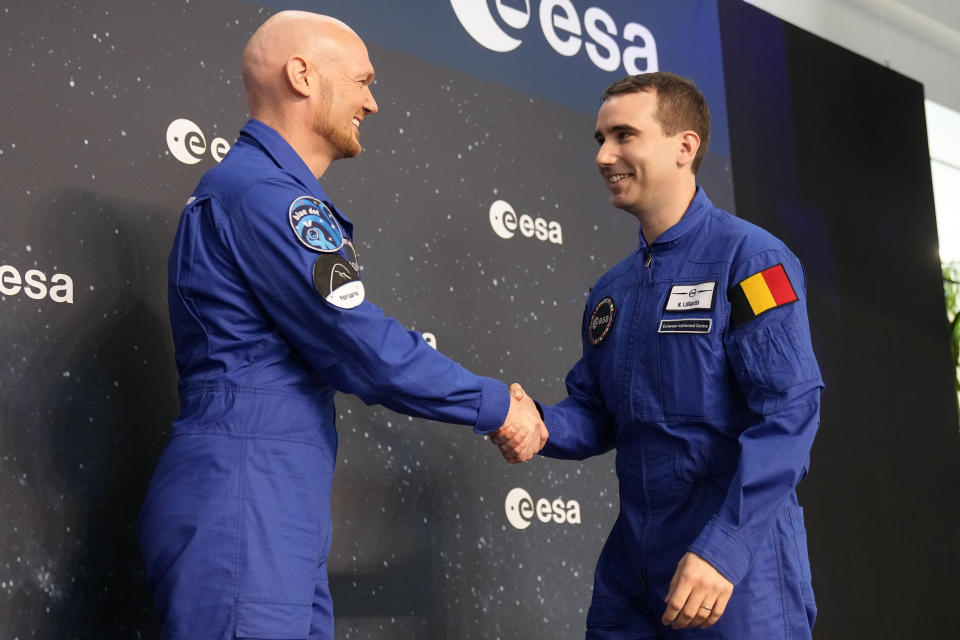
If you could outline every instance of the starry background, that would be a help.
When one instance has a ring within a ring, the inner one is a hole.
[[[175,366],[166,309],[166,260],[181,206],[203,172],[215,164],[209,145],[216,136],[232,142],[247,116],[239,73],[239,54],[251,32],[275,9],[244,2],[0,1],[0,77],[4,78],[0,127],[0,264],[43,273],[48,286],[57,273],[71,277],[73,304],[19,294],[0,296],[0,630],[1,638],[157,638],[159,629],[143,582],[134,524],[150,475],[177,410]],[[523,382],[528,392],[548,404],[563,398],[563,376],[580,354],[579,332],[586,293],[597,277],[635,247],[637,223],[611,207],[593,164],[595,114],[565,99],[532,94],[369,40],[380,112],[361,126],[364,154],[332,166],[322,181],[326,190],[353,222],[367,296],[408,327],[435,335],[438,349],[478,373]],[[577,637],[583,628],[596,558],[618,510],[611,455],[581,463],[541,460],[518,466],[505,465],[494,448],[464,428],[412,419],[338,395],[340,446],[333,493],[334,539],[328,565],[340,639]],[[511,487],[523,487],[536,499],[578,501],[581,524],[540,523],[518,531],[505,520],[504,499]],[[527,237],[499,238],[489,225],[488,208],[500,198],[518,212],[562,225],[562,245]],[[208,148],[194,166],[177,161],[166,146],[166,126],[181,117],[197,123]],[[728,160],[721,154],[707,160],[704,183],[720,205],[733,201]],[[583,80],[583,90],[597,96],[618,74]]]

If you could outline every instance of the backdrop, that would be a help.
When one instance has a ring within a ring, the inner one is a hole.
[[[699,179],[716,204],[769,227],[795,249],[807,266],[814,340],[828,386],[810,477],[802,486],[820,614],[816,637],[875,637],[951,628],[930,610],[951,610],[957,595],[950,573],[960,559],[956,410],[939,278],[920,85],[732,0],[478,0],[234,2],[92,0],[82,3],[0,1],[0,75],[4,80],[0,128],[0,411],[0,636],[15,638],[157,638],[158,628],[143,581],[133,525],[151,472],[178,408],[166,299],[166,260],[180,209],[201,175],[223,157],[248,116],[239,73],[239,54],[252,31],[278,8],[302,8],[336,15],[354,27],[371,48],[380,113],[365,121],[361,156],[332,165],[322,185],[354,224],[368,297],[476,373],[523,382],[529,392],[548,404],[563,397],[563,377],[580,354],[579,330],[586,293],[597,277],[636,246],[637,222],[611,207],[593,163],[595,115],[602,89],[624,74],[663,69],[694,77],[712,105],[714,136]],[[334,539],[329,564],[339,638],[575,638],[582,634],[596,558],[618,509],[612,456],[581,463],[541,460],[513,467],[468,429],[415,420],[338,395],[340,446],[333,493]],[[543,517],[509,521],[506,501],[546,502]]]

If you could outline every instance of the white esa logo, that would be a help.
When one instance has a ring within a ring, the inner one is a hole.
[[[198,126],[190,120],[183,118],[172,121],[167,129],[166,140],[171,154],[182,163],[192,165],[200,162],[207,151],[207,144],[205,136]],[[211,141],[209,151],[214,160],[219,163],[230,149],[229,143],[224,138],[218,137]]]
[[[539,21],[544,38],[558,54],[569,57],[576,55],[582,46],[593,64],[604,71],[614,72],[622,66],[629,75],[658,71],[658,59],[655,39],[651,31],[639,22],[629,22],[620,30],[610,14],[596,6],[585,9],[582,22],[576,8],[571,0],[541,0],[539,6]],[[532,14],[530,0],[449,0],[459,21],[471,37],[484,47],[496,52],[509,52],[520,46],[522,40],[508,33],[496,20],[489,3],[495,3],[497,15],[506,26],[517,32],[527,28]],[[622,51],[616,37],[621,38],[627,46]]]
[[[28,297],[35,300],[40,300],[48,296],[53,302],[74,304],[74,286],[72,278],[66,274],[56,273],[50,278],[48,287],[46,274],[36,269],[29,269],[21,275],[17,269],[10,265],[0,265],[0,295],[7,296],[15,296],[22,292]]]
[[[540,217],[534,218],[526,214],[522,214],[518,216],[510,204],[503,200],[497,200],[491,206],[489,212],[489,219],[492,229],[500,238],[507,239],[513,238],[518,230],[525,237],[535,237],[541,241],[549,241],[555,244],[562,244],[562,229],[559,223],[555,221],[548,221]]]
[[[523,530],[530,525],[534,517],[543,523],[553,522],[559,524],[581,524],[580,504],[574,500],[564,502],[562,498],[558,498],[552,501],[542,498],[535,502],[527,491],[518,487],[510,490],[505,498],[505,508],[506,516],[510,524],[517,529]]]

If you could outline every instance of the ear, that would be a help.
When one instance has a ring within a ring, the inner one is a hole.
[[[294,56],[287,60],[284,71],[287,81],[293,91],[305,97],[311,95],[315,83],[309,66],[305,58],[298,56]]]
[[[679,134],[680,145],[678,150],[677,159],[678,167],[692,166],[692,165],[700,146],[700,139],[697,133],[691,130],[686,130]]]

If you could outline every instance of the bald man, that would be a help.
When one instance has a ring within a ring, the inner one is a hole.
[[[542,447],[548,434],[532,401],[511,396],[503,382],[470,374],[366,300],[350,221],[328,198],[318,181],[332,161],[360,153],[359,126],[378,109],[370,88],[375,73],[362,40],[342,22],[314,14],[290,11],[272,16],[253,34],[243,54],[243,75],[252,117],[221,164],[206,173],[184,208],[169,262],[169,304],[178,366],[181,411],[155,472],[138,523],[147,576],[163,626],[163,636],[170,640],[333,638],[333,613],[325,569],[331,537],[330,488],[337,448],[333,395],[338,389],[409,415],[469,425],[479,434],[497,433],[513,444],[504,455],[511,463],[528,459]]]

